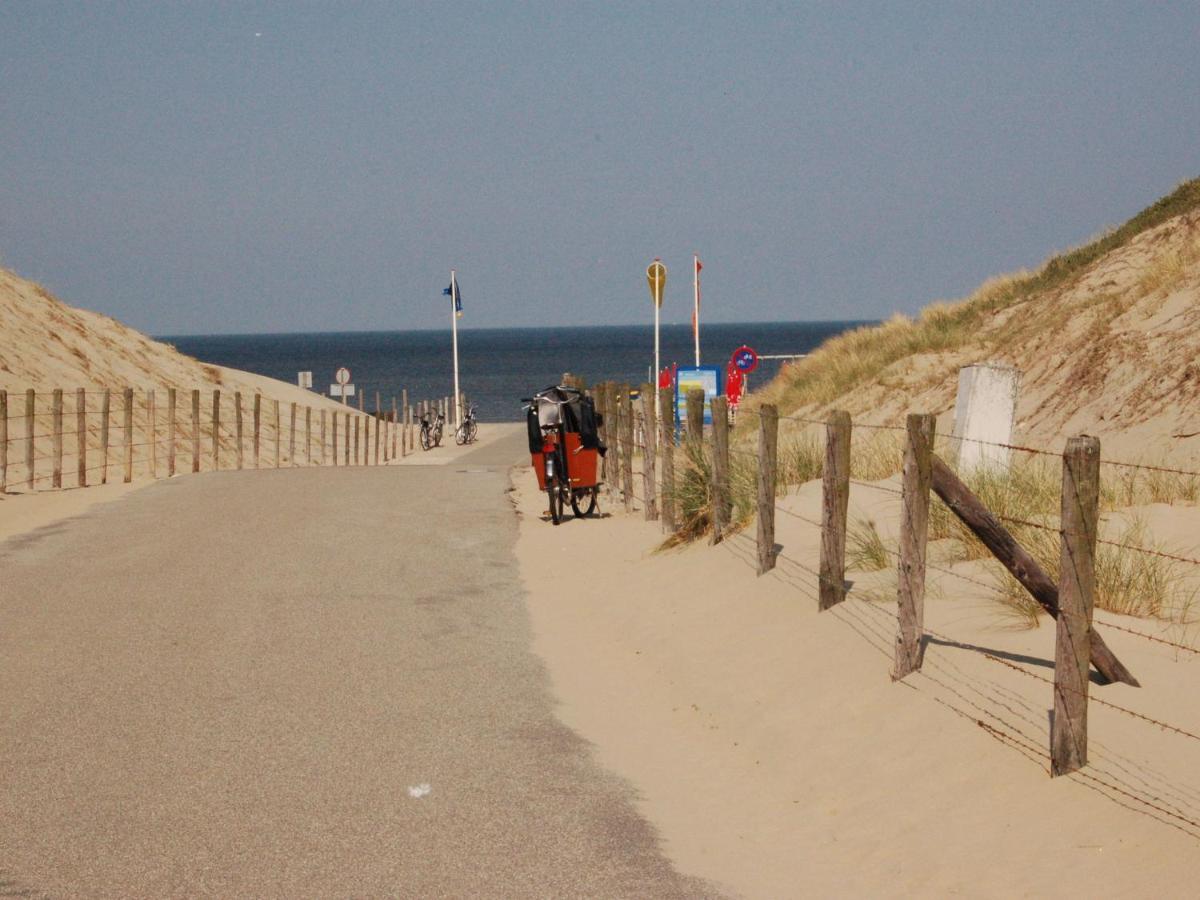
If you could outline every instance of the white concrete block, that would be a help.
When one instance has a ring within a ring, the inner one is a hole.
[[[1015,368],[995,363],[984,363],[960,368],[951,445],[951,452],[956,454],[960,473],[967,474],[980,468],[998,467],[1007,468],[1010,461],[1010,450],[994,444],[1011,444],[1014,430],[1020,372]]]

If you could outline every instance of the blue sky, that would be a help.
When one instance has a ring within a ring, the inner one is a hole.
[[[153,333],[419,328],[444,325],[448,269],[459,269],[468,327],[636,323],[652,316],[644,268],[657,255],[668,264],[665,321],[689,320],[691,253],[704,260],[704,318],[713,321],[875,318],[964,294],[989,275],[1031,265],[1122,221],[1200,170],[1200,7],[1196,3],[570,4],[227,3],[71,4],[8,1],[0,7],[0,264],[41,282],[70,303],[102,311]]]

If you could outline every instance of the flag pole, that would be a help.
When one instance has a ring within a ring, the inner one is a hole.
[[[699,331],[700,327],[700,310],[699,299],[700,295],[699,282],[699,263],[698,254],[694,254],[694,311],[693,315],[694,327],[694,336],[695,364],[698,368],[701,364]]]
[[[655,329],[654,337],[655,341],[655,359],[654,364],[655,378],[653,384],[657,385],[657,376],[660,369],[660,315],[662,284],[661,279],[655,279],[655,319],[654,323]],[[655,393],[655,404],[656,418],[660,418],[662,414],[659,401],[659,394],[656,388]]]
[[[457,332],[457,318],[458,290],[455,270],[451,270],[451,307],[452,329],[453,359],[454,403],[453,407],[455,419],[451,424],[455,427],[461,422],[458,349]]]

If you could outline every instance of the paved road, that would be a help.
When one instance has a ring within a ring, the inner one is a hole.
[[[587,744],[554,719],[546,674],[530,648],[529,625],[512,554],[517,522],[504,493],[507,463],[521,458],[523,437],[518,434],[449,466],[276,471],[190,476],[156,484],[74,521],[0,544],[0,896],[701,896],[713,889],[677,874],[659,852],[654,833],[631,804],[630,788],[592,762]]]

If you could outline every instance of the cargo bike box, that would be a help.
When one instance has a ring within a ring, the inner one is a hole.
[[[538,480],[539,490],[546,491],[549,497],[551,518],[556,525],[562,520],[565,506],[568,502],[577,517],[593,516],[596,512],[600,483],[600,460],[607,450],[597,435],[601,421],[590,398],[574,387],[559,385],[544,389],[526,401],[527,426],[532,465]]]

